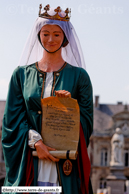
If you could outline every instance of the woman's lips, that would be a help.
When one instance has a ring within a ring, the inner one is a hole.
[[[52,45],[51,43],[51,45],[49,44],[48,46],[56,46],[56,44]]]

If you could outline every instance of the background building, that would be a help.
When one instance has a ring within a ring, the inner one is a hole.
[[[88,150],[89,155],[91,163],[91,179],[94,193],[96,193],[97,189],[100,188],[106,188],[107,184],[107,180],[106,179],[110,172],[111,150],[111,139],[114,133],[116,128],[121,128],[124,138],[125,143],[124,144],[123,160],[124,166],[124,175],[125,175],[127,179],[125,182],[125,191],[128,189],[126,185],[128,185],[129,175],[129,106],[125,105],[123,105],[121,101],[116,104],[99,104],[99,96],[95,96],[94,115],[94,130],[92,135],[90,139],[90,144]]]
[[[127,179],[125,182],[125,190],[128,190],[127,186],[129,178],[129,105],[125,105],[120,102],[116,104],[99,104],[99,96],[95,96],[94,113],[94,130],[92,135],[90,139],[90,144],[88,150],[89,156],[91,163],[91,179],[94,193],[96,193],[98,188],[106,188],[107,186],[107,179],[106,179],[110,172],[111,149],[111,139],[117,127],[121,128],[124,138],[125,143],[124,144],[123,160],[124,166],[124,175],[125,175]],[[1,184],[2,186],[5,175],[5,171],[3,155],[1,143],[0,144],[0,186]],[[0,101],[0,129],[3,129],[2,128],[2,122],[4,111],[5,105],[5,101]],[[1,130],[0,131],[0,139],[1,137]]]

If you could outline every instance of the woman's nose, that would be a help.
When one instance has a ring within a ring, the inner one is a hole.
[[[53,36],[49,36],[49,42],[52,42],[53,40]]]

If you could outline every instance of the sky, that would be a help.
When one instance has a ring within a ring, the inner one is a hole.
[[[115,104],[118,102],[123,102],[123,104],[129,104],[129,0],[56,0],[57,1],[49,0],[26,0],[0,0],[0,24],[1,28],[0,33],[1,40],[0,41],[0,58],[1,62],[0,79],[0,100],[6,100],[9,81],[14,70],[17,66],[27,38],[38,15],[39,8],[39,4],[42,3],[43,7],[48,4],[52,7],[60,6],[63,10],[67,8],[71,8],[71,16],[70,20],[74,27],[79,38],[83,52],[86,64],[86,69],[91,79],[93,87],[93,96],[100,95],[100,103]]]

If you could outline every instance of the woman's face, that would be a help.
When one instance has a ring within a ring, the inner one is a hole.
[[[60,46],[61,46],[64,39],[64,34],[62,30],[59,26],[55,25],[46,25],[42,27],[40,33],[40,37],[42,45],[50,52],[53,52],[60,48]]]

